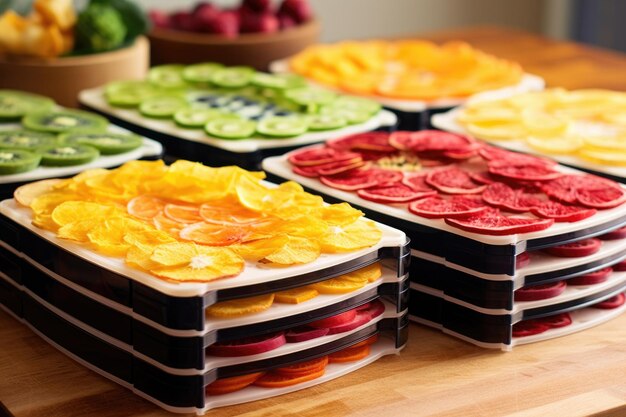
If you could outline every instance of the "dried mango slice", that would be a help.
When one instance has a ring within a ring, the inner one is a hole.
[[[378,228],[374,222],[368,220],[360,219],[351,224],[343,226],[329,226],[326,232],[320,239],[321,248],[323,252],[334,253],[351,251],[368,247],[375,245],[382,238],[382,231]]]
[[[15,190],[14,197],[18,203],[24,206],[29,207],[35,198],[50,192],[54,190],[54,186],[60,183],[63,180],[55,179],[48,179],[34,182],[21,186]]]
[[[340,294],[349,293],[357,290],[364,287],[368,281],[352,281],[343,279],[339,277],[330,279],[316,283],[310,285],[310,287],[316,290],[321,294]]]
[[[274,294],[265,294],[258,296],[226,301],[217,303],[207,308],[205,313],[209,316],[219,318],[228,318],[237,317],[250,314],[258,313],[266,310],[272,306],[274,299]]]
[[[316,297],[319,295],[319,292],[313,288],[309,287],[301,287],[282,291],[275,293],[275,301],[280,303],[293,304],[298,304],[307,301]]]
[[[321,254],[320,246],[316,241],[302,237],[288,236],[288,240],[286,244],[278,250],[265,257],[263,261],[270,263],[280,265],[290,265],[308,263],[317,259]]]

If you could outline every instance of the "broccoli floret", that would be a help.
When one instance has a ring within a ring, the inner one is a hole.
[[[92,3],[79,15],[75,29],[76,44],[80,50],[96,52],[100,52],[115,49],[123,44],[126,36],[127,30],[120,13],[114,8],[103,4],[96,4]]]

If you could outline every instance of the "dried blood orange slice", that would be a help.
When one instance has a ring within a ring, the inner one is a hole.
[[[389,144],[389,134],[385,132],[375,131],[373,132],[369,132],[356,134],[331,140],[327,142],[327,146],[333,149],[342,150],[363,150],[368,151],[391,152],[397,150]]]
[[[572,323],[572,319],[569,313],[565,312],[563,313],[556,314],[536,319],[535,320],[540,323],[546,325],[550,328],[559,328],[568,326]]]
[[[319,372],[325,368],[329,361],[328,356],[324,356],[322,357],[302,362],[287,366],[276,368],[273,372],[283,375],[294,377],[299,376],[307,375],[313,373]]]
[[[329,330],[328,328],[316,328],[305,326],[299,326],[288,331],[285,336],[288,343],[297,343],[313,339],[324,336],[328,334]]]
[[[327,318],[318,320],[308,323],[308,326],[319,328],[328,328],[349,322],[350,322],[355,318],[357,313],[355,308],[342,313],[331,316]]]
[[[595,189],[589,188],[585,188],[577,190],[577,201],[581,204],[588,207],[600,209],[607,209],[616,207],[626,202],[626,192],[619,186],[607,186]]]
[[[541,323],[535,320],[525,320],[514,324],[512,327],[512,337],[524,337],[533,335],[540,334],[550,329],[550,327],[546,324]]]
[[[254,381],[253,385],[268,388],[277,388],[290,386],[315,379],[324,375],[325,371],[325,367],[308,374],[302,375],[298,374],[294,376],[285,375],[274,372],[267,373],[255,381]]]
[[[626,226],[620,228],[599,236],[600,239],[605,240],[615,240],[622,239],[626,238]]]
[[[490,161],[488,165],[488,170],[490,174],[518,181],[546,181],[555,179],[563,175],[563,174],[555,170],[550,166],[538,163],[534,164],[512,160],[501,160],[496,163]]]
[[[567,282],[568,285],[592,285],[600,283],[605,282],[614,270],[610,267],[606,267],[599,270],[572,278],[568,279]]]
[[[500,182],[495,182],[488,185],[482,195],[483,200],[494,207],[501,208],[506,211],[513,212],[526,212],[543,202],[539,195],[535,195],[527,193],[522,189],[515,190],[507,185]]]
[[[488,171],[481,171],[479,172],[470,172],[469,174],[472,180],[477,183],[482,184],[491,184],[497,181],[490,175]]]
[[[551,218],[555,220],[555,222],[576,222],[592,216],[596,213],[596,210],[572,205],[566,205],[553,201],[544,201],[529,210],[538,217],[547,218]]]
[[[360,158],[360,155],[352,152],[341,151],[328,147],[317,147],[295,151],[289,155],[288,160],[291,164],[302,167],[313,166],[354,159],[356,158]]]
[[[252,384],[265,373],[262,372],[238,376],[217,379],[206,387],[206,393],[209,395],[222,395],[240,390]]]
[[[358,313],[366,314],[372,319],[384,313],[385,309],[385,305],[378,299],[357,308]]]
[[[478,151],[479,155],[484,159],[488,161],[513,161],[519,163],[523,163],[531,165],[540,165],[553,166],[557,165],[557,162],[550,159],[543,158],[519,153],[491,146],[483,146]]]
[[[544,251],[551,255],[561,257],[580,257],[592,255],[600,250],[602,243],[598,238],[589,238],[565,244],[544,249]]]
[[[602,178],[586,174],[584,175],[577,175],[569,174],[543,184],[542,190],[550,197],[563,202],[572,203],[578,203],[591,208],[604,209],[616,207],[626,202],[626,194],[622,188],[615,182]]]
[[[210,355],[222,357],[235,357],[253,355],[270,351],[278,348],[287,342],[283,332],[273,333],[273,334],[245,338],[232,341],[214,343],[206,348],[206,352]]]
[[[619,307],[625,303],[626,297],[623,292],[617,295],[601,302],[593,305],[590,307],[601,309],[613,309]]]
[[[357,191],[358,196],[364,199],[378,203],[404,203],[416,200],[424,197],[423,193],[415,191],[411,188],[405,185],[398,183],[398,184],[387,186],[380,186],[363,189]]]
[[[533,301],[546,299],[555,297],[563,293],[566,287],[566,281],[558,281],[553,283],[527,286],[519,289],[515,291],[514,296],[515,301]]]
[[[469,174],[460,168],[453,167],[430,171],[426,176],[425,180],[428,185],[446,194],[470,194],[481,193],[486,187],[486,185],[480,185],[473,182]]]
[[[324,176],[319,179],[324,184],[332,188],[348,191],[354,191],[365,188],[376,186],[378,182],[371,174],[369,170],[353,170],[338,175],[328,176]]]
[[[461,152],[466,151],[473,148],[474,141],[469,137],[452,133],[435,130],[423,130],[414,132],[395,132],[390,135],[389,142],[392,146],[400,150],[411,150],[415,152],[444,152],[448,151]]]
[[[408,209],[410,212],[418,216],[428,218],[462,218],[478,214],[487,210],[487,206],[473,206],[462,202],[450,200],[446,200],[440,197],[428,197],[413,202],[409,204]]]
[[[364,345],[356,347],[350,347],[331,354],[329,356],[329,363],[341,363],[352,362],[357,361],[363,359],[369,355],[370,351],[370,345]]]
[[[209,223],[202,221],[189,225],[180,230],[179,235],[180,238],[188,241],[192,241],[199,244],[211,246],[227,246],[241,242],[251,233],[249,227],[244,226],[224,225]]]
[[[541,219],[527,218],[507,217],[497,213],[485,211],[480,214],[464,219],[446,218],[445,222],[451,226],[473,233],[489,235],[507,235],[536,232],[547,229],[554,223],[554,219]]]
[[[371,320],[370,314],[365,311],[357,311],[355,317],[351,321],[339,324],[329,327],[329,334],[337,334],[346,332],[351,331],[367,323]]]
[[[515,265],[516,269],[520,269],[523,268],[528,265],[531,261],[531,257],[529,253],[527,252],[523,252],[516,256]]]
[[[426,181],[426,173],[405,173],[401,179],[401,183],[411,188],[415,191],[418,191],[427,194],[435,195],[437,194],[436,190],[431,187]],[[431,196],[429,195],[423,195],[426,196]]]
[[[335,175],[340,173],[345,172],[362,167],[365,164],[363,160],[356,160],[352,161],[348,160],[349,161],[343,161],[335,162],[328,164],[318,166],[318,174],[321,176],[326,176]]]
[[[130,200],[127,204],[127,212],[132,215],[141,219],[148,220],[152,219],[162,212],[165,207],[166,203],[165,201],[157,197],[145,195],[140,195]]]

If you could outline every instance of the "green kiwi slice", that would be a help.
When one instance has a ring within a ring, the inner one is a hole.
[[[184,108],[177,111],[174,115],[174,121],[180,126],[186,128],[201,128],[206,125],[207,122],[215,118],[223,117],[227,114],[217,109],[196,108]]]
[[[309,130],[314,131],[321,131],[338,129],[347,126],[347,120],[339,115],[327,114],[316,114],[308,117],[309,127],[308,125]]]
[[[284,93],[285,97],[301,107],[306,111],[310,111],[314,110],[320,106],[328,104],[335,100],[337,95],[332,92],[318,88],[306,87],[287,89]]]
[[[36,153],[28,151],[15,149],[0,149],[0,175],[8,175],[26,172],[33,170],[39,165],[41,157]]]
[[[190,65],[187,66],[183,69],[182,74],[183,79],[189,82],[196,83],[209,83],[213,74],[218,70],[224,67],[222,64],[207,62],[206,63],[202,63]]]
[[[41,156],[41,165],[46,166],[54,166],[59,167],[85,164],[94,160],[99,156],[99,151],[95,148],[90,146],[66,144],[64,145],[58,145],[43,147],[38,150],[38,152]]]
[[[127,152],[139,148],[143,142],[141,137],[133,134],[103,132],[101,133],[75,133],[64,135],[60,138],[66,143],[72,145],[84,145],[94,147],[103,155],[113,155]]]
[[[108,85],[105,90],[105,96],[109,105],[116,107],[132,108],[138,106],[142,100],[152,97],[159,94],[159,89],[148,82],[142,81],[121,81],[119,82],[114,82]]]
[[[156,66],[150,69],[148,73],[148,79],[154,86],[170,89],[186,87],[186,83],[183,77],[183,71],[185,67],[182,65],[162,65],[160,66]]]
[[[260,120],[257,126],[257,132],[264,135],[274,137],[291,137],[300,135],[304,133],[308,130],[308,125],[307,120],[302,117],[286,116],[273,116],[275,117],[270,117]]]
[[[254,134],[256,127],[256,122],[242,118],[230,117],[225,117],[221,118],[217,118],[208,122],[205,126],[205,132],[212,136],[225,139],[242,139],[250,137]]]
[[[234,66],[216,70],[211,77],[211,82],[219,87],[232,88],[241,88],[247,86],[252,80],[256,72],[253,68],[242,66]]]
[[[41,132],[62,133],[90,130],[93,131],[106,129],[108,126],[108,122],[106,118],[89,112],[77,110],[63,109],[65,110],[46,112],[28,113],[22,120],[23,126],[28,129]]]
[[[11,130],[9,131],[0,131],[0,148],[7,149],[17,149],[33,151],[42,146],[52,145],[58,142],[57,136],[49,133],[35,132],[24,130]]]
[[[185,100],[177,96],[160,96],[158,97],[154,97],[143,100],[139,106],[139,110],[142,115],[152,118],[171,118],[179,110],[187,106],[188,104]]]
[[[34,94],[11,90],[0,90],[0,122],[16,121],[20,119],[25,115],[32,112],[41,111],[50,111],[55,105],[54,101],[46,97]]]

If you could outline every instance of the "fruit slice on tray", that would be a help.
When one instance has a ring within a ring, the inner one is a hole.
[[[552,283],[529,286],[521,288],[515,291],[514,296],[515,301],[536,301],[555,297],[563,293],[567,286],[565,281],[558,281]]]
[[[554,328],[559,328],[568,326],[573,323],[569,313],[560,313],[555,315],[534,319],[524,320],[514,324],[512,330],[512,337],[524,337],[539,334]]]
[[[61,137],[61,141],[68,144],[89,146],[97,149],[103,155],[113,155],[128,152],[140,147],[142,143],[141,137],[131,134],[103,132],[104,133],[74,133],[66,134]]]
[[[568,285],[592,285],[601,283],[606,281],[613,272],[613,269],[610,267],[606,267],[599,270],[589,273],[572,278],[568,279],[567,282]]]
[[[225,301],[214,304],[206,309],[206,314],[209,316],[219,318],[227,318],[238,317],[244,315],[259,313],[268,309],[272,306],[274,299],[274,294],[266,294],[262,295],[240,299]]]
[[[102,131],[106,129],[108,125],[108,121],[103,117],[95,114],[83,111],[66,109],[52,111],[32,113],[27,114],[22,120],[23,126],[27,129],[40,132],[61,133],[80,131]]]
[[[41,165],[46,166],[69,166],[85,164],[94,160],[101,154],[95,147],[83,145],[68,145],[57,145],[47,146],[39,148],[37,152],[41,155]]]
[[[218,342],[211,345],[206,349],[207,354],[215,356],[226,357],[235,357],[253,355],[262,353],[276,349],[288,342],[283,332],[279,332],[272,334],[240,339],[234,341]]]
[[[615,240],[622,239],[626,238],[626,226],[620,228],[599,236],[600,239],[605,240]]]
[[[39,164],[41,159],[41,155],[31,152],[17,149],[11,150],[4,150],[0,149],[0,175],[8,175],[26,172],[34,170]]]
[[[599,251],[602,245],[602,240],[595,238],[591,238],[587,239],[584,239],[574,242],[562,245],[551,247],[544,250],[548,254],[559,257],[582,257],[591,255]]]
[[[0,90],[0,122],[17,121],[27,114],[35,112],[44,112],[52,110],[55,104],[53,100],[43,96],[14,90]]]
[[[623,292],[617,295],[601,302],[593,305],[591,307],[599,309],[614,309],[619,307],[623,305],[626,301],[626,297]]]
[[[0,131],[0,149],[7,150],[18,150],[35,151],[38,147],[54,145],[58,143],[58,139],[56,135],[49,133],[39,132],[35,132],[24,130],[9,130],[7,131]]]
[[[536,232],[549,228],[555,221],[551,219],[541,219],[522,217],[507,217],[501,214],[498,210],[490,209],[482,212],[477,215],[464,219],[445,218],[445,222],[449,225],[469,232],[488,235],[494,235],[498,236]]]
[[[528,252],[524,252],[516,256],[515,265],[516,269],[520,269],[525,267],[529,265],[531,261],[531,256]]]
[[[206,391],[207,395],[220,395],[238,391],[252,384],[265,373],[259,372],[255,373],[232,377],[222,378],[216,380],[207,386]]]
[[[626,260],[624,260],[612,266],[613,270],[616,271],[626,271]]]

